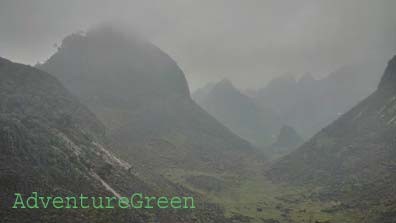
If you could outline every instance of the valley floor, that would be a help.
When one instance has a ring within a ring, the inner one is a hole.
[[[360,211],[342,208],[341,202],[335,201],[322,201],[315,199],[317,191],[283,185],[275,184],[262,176],[248,177],[238,177],[230,175],[220,175],[196,172],[188,172],[184,170],[174,170],[165,172],[166,177],[195,191],[201,194],[204,199],[210,202],[218,204],[218,208],[223,209],[226,215],[232,222],[273,223],[299,223],[304,222],[321,223],[337,223],[362,222],[356,219],[363,219],[363,213]]]

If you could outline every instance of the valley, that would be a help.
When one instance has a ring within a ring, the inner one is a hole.
[[[0,180],[0,222],[9,223],[255,223],[396,223],[396,56],[393,7],[390,1],[370,1],[348,0],[336,5],[323,1],[122,1],[106,2],[88,0],[83,3],[76,1],[64,3],[42,0],[22,4],[11,1],[0,3]]]
[[[217,209],[225,209],[225,216],[233,222],[246,222],[263,223],[289,222],[293,223],[308,222],[343,222],[347,223],[351,222],[360,222],[367,213],[356,208],[345,208],[342,202],[337,200],[324,200],[319,197],[320,188],[300,186],[301,187],[275,183],[265,177],[259,175],[246,177],[231,175],[225,175],[211,174],[196,172],[188,172],[181,170],[173,170],[165,173],[168,178],[200,194],[205,200],[210,201],[217,205]],[[199,203],[196,205],[205,207],[206,203]]]

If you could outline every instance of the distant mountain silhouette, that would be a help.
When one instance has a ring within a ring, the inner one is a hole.
[[[206,100],[217,83],[210,82],[212,83],[208,83],[204,86],[195,90],[192,94],[191,96],[195,102],[196,101],[199,104],[205,100]]]
[[[225,79],[214,85],[208,85],[202,89],[198,89],[193,95],[194,100],[218,120],[238,135],[254,144],[254,145],[262,147],[270,145],[274,142],[279,131],[282,125],[277,115],[270,109],[259,106],[249,97],[243,94],[237,89],[233,85],[229,80]]]
[[[372,94],[321,131],[301,147],[274,164],[268,174],[274,181],[286,181],[291,183],[303,185],[319,186],[323,188],[319,193],[322,200],[341,200],[344,208],[364,210],[367,216],[360,222],[396,222],[396,209],[396,152],[395,148],[396,120],[396,55],[388,64],[377,90]]]
[[[259,90],[255,99],[257,103],[271,109],[279,115],[281,120],[287,125],[293,126],[304,138],[308,138],[336,119],[355,105],[375,90],[375,85],[381,76],[376,75],[378,68],[372,65],[374,63],[368,62],[364,64],[358,64],[346,66],[335,71],[324,78],[320,79],[314,79],[309,73],[297,80],[291,76],[282,76],[271,81],[266,87]]]

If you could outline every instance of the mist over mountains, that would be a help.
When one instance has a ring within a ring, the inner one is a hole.
[[[379,72],[378,63],[373,61],[369,61],[365,63],[354,64],[338,69],[322,79],[316,79],[310,74],[306,74],[298,79],[288,75],[273,79],[268,85],[256,91],[250,91],[249,95],[242,93],[227,81],[222,81],[216,84],[211,83],[193,93],[193,97],[204,109],[241,137],[246,139],[255,145],[265,148],[274,143],[283,125],[290,126],[303,138],[308,139],[317,132],[336,119],[375,90],[375,87],[380,79],[380,75],[372,75]]]
[[[258,91],[256,100],[260,104],[271,108],[279,114],[282,120],[287,124],[296,128],[296,130],[306,138],[310,137],[322,128],[329,124],[352,107],[374,91],[381,76],[376,73],[381,73],[382,68],[378,68],[378,63],[370,61],[364,63],[354,64],[343,67],[331,73],[324,78],[316,80],[309,73],[297,80],[287,76],[275,79],[266,86]]]
[[[291,12],[297,12],[296,21],[278,16],[276,20],[269,20],[272,32],[265,33],[274,40],[250,38],[247,31],[252,27],[264,27],[261,23],[243,19],[228,21],[226,30],[231,29],[237,35],[224,38],[226,33],[214,31],[208,37],[197,29],[190,33],[180,33],[175,28],[172,41],[177,42],[183,38],[202,39],[201,48],[194,47],[179,49],[159,47],[145,35],[114,25],[103,25],[66,35],[50,57],[33,67],[0,57],[0,222],[51,222],[222,223],[396,223],[396,138],[396,55],[391,59],[385,68],[383,58],[392,50],[385,47],[373,32],[356,40],[353,27],[335,37],[331,28],[339,25],[320,26],[311,18],[320,18],[326,21],[339,22],[376,31],[391,27],[380,19],[358,21],[354,16],[352,20],[342,21],[330,10],[320,10],[305,3],[280,4],[284,16]],[[20,209],[12,208],[17,193],[27,196],[35,191],[45,196],[70,196],[82,194],[95,197],[110,196],[116,199],[137,192],[152,196],[153,200],[176,196],[190,196],[196,200],[196,208],[164,208],[156,207],[143,209],[49,208]],[[205,81],[220,66],[229,71],[221,82],[211,82],[191,94],[189,84],[195,86],[197,77]],[[344,64],[325,76],[318,73],[296,76],[303,68],[314,67],[326,70],[334,64]],[[275,76],[266,73],[275,67],[279,69],[295,68],[291,75],[277,76],[265,85],[259,86],[263,79]],[[191,67],[179,54],[173,55],[179,50],[192,57],[202,67],[192,74]],[[214,23],[224,14],[215,10],[219,2],[209,2],[216,15],[205,19]],[[245,2],[250,10],[260,14],[271,12]],[[242,90],[237,88],[249,83],[259,87],[255,89]],[[392,37],[391,31],[379,34],[385,41]],[[193,18],[178,7],[174,20],[180,12],[187,14],[179,18]],[[375,15],[388,4],[377,4]],[[185,5],[203,6],[195,2],[182,1]],[[171,27],[164,18],[162,30]],[[249,77],[243,84],[234,81]],[[216,27],[208,22],[202,28]],[[184,25],[188,26],[193,21],[186,19]],[[327,40],[337,38],[331,46]],[[244,4],[230,1],[231,6]],[[355,52],[349,52],[357,46],[362,46]],[[356,5],[343,2],[343,7]],[[236,31],[234,24],[244,28]],[[44,36],[48,27],[42,26]],[[330,17],[325,19],[319,11]]]
[[[280,118],[271,109],[259,106],[253,99],[243,94],[237,89],[233,85],[229,80],[226,79],[214,85],[208,85],[205,87],[196,91],[193,95],[194,100],[218,120],[237,134],[248,141],[257,146],[268,146],[274,141],[282,125]]]
[[[321,185],[325,188],[321,195],[323,199],[336,199],[343,200],[344,204],[352,207],[373,210],[367,217],[365,221],[370,222],[392,222],[396,220],[394,209],[396,191],[394,185],[396,177],[394,169],[395,165],[395,141],[394,137],[396,129],[395,123],[396,73],[396,56],[390,60],[376,91],[341,117],[318,133],[300,148],[278,161],[271,169],[270,174],[273,179],[301,184],[316,185]]]
[[[39,67],[55,75],[89,107],[107,127],[117,153],[129,160],[146,167],[164,171],[165,167],[172,168],[206,169],[212,171],[223,171],[235,168],[240,169],[244,159],[253,154],[253,149],[249,143],[234,134],[203,110],[191,99],[186,80],[182,71],[172,59],[162,51],[151,44],[137,37],[128,38],[121,32],[109,27],[102,27],[88,32],[83,35],[75,34],[65,38],[58,51],[50,59]]]
[[[149,193],[159,196],[174,194],[194,195],[199,203],[201,194],[177,182],[173,177],[182,177],[195,184],[207,173],[232,174],[236,176],[246,172],[248,162],[259,161],[256,151],[245,141],[238,137],[196,105],[190,97],[184,75],[173,60],[156,47],[142,40],[125,38],[122,33],[108,28],[99,28],[84,35],[74,34],[64,39],[66,43],[59,48],[59,52],[38,68],[56,73],[60,81],[49,74],[32,67],[1,59],[1,123],[1,143],[5,149],[1,158],[2,197],[7,199],[0,213],[12,222],[20,222],[27,218],[37,222],[51,221],[64,216],[62,221],[85,222],[109,222],[113,214],[119,222],[146,222],[155,219],[174,222],[195,222],[197,218],[202,222],[228,222],[221,208],[211,208],[211,201],[204,200],[205,208],[199,208],[192,214],[188,211],[178,214],[167,210],[139,211],[119,213],[119,210],[105,212],[89,211],[79,211],[65,212],[60,215],[57,211],[45,210],[33,213],[11,209],[12,195],[16,190],[24,195],[36,190],[42,193],[63,195],[85,193],[92,196],[105,195],[116,196],[127,195],[133,192]],[[203,173],[191,175],[180,171],[202,171]],[[144,58],[140,63],[129,63],[133,58]],[[61,82],[68,86],[68,90],[62,86]],[[208,177],[209,182],[217,179]],[[117,59],[128,56],[127,60]]]
[[[107,147],[104,127],[92,113],[64,88],[59,81],[49,74],[29,66],[13,63],[0,57],[0,105],[1,109],[0,118],[1,127],[0,132],[0,144],[2,149],[0,167],[0,182],[2,200],[0,212],[3,222],[45,222],[49,219],[62,219],[62,221],[89,222],[110,219],[115,212],[105,212],[101,218],[96,212],[69,210],[37,210],[32,212],[25,209],[16,210],[11,208],[14,201],[13,194],[17,192],[28,195],[33,191],[48,194],[57,194],[68,195],[82,193],[89,195],[101,194],[114,195],[114,191],[122,194],[132,190],[152,191],[151,187],[132,174],[128,173],[129,164],[114,157]],[[118,213],[119,219],[139,221],[143,222],[148,216],[144,217],[141,213]]]

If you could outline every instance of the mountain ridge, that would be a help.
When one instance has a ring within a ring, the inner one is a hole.
[[[133,190],[151,191],[150,187],[138,178],[129,174],[126,169],[127,165],[114,157],[107,149],[105,144],[103,127],[96,117],[62,86],[58,80],[47,73],[26,65],[14,63],[0,58],[0,142],[2,153],[0,165],[1,193],[2,200],[0,214],[8,222],[22,222],[27,221],[45,222],[51,220],[56,221],[60,219],[77,222],[95,222],[95,212],[71,210],[43,210],[31,211],[23,209],[11,209],[11,205],[15,198],[11,196],[15,193],[30,194],[33,190],[43,194],[52,194],[67,195],[81,193],[88,195],[100,194],[105,195],[115,195],[115,191],[122,193]],[[144,223],[144,214],[140,212],[135,214],[120,214],[120,220],[128,218]],[[108,213],[103,215],[103,220],[109,219]],[[111,173],[103,172],[104,168],[108,168]],[[134,183],[126,183],[129,179]]]
[[[287,155],[274,164],[268,172],[268,176],[275,181],[322,188],[318,195],[325,199],[333,199],[340,200],[347,206],[358,208],[368,209],[372,212],[366,213],[367,217],[364,222],[392,222],[396,219],[396,215],[393,210],[395,202],[396,189],[393,185],[396,181],[396,176],[394,170],[396,156],[394,135],[396,131],[396,102],[395,85],[391,82],[396,74],[394,59],[392,59],[385,70],[382,80],[376,91],[324,129],[295,151]]]
[[[210,114],[212,115],[231,130],[241,137],[247,140],[257,147],[264,147],[271,144],[274,140],[276,135],[280,129],[282,124],[277,115],[269,109],[266,109],[258,105],[248,96],[242,93],[233,85],[231,81],[227,79],[224,79],[211,87],[205,87],[193,94],[193,99]]]
[[[272,108],[281,118],[284,122],[284,124],[292,126],[305,138],[309,138],[336,119],[373,92],[374,92],[380,78],[379,62],[371,61],[347,65],[335,70],[325,77],[320,79],[315,79],[309,74],[304,75],[299,79],[289,76],[283,76],[273,79],[266,87],[259,89],[255,99],[260,105]]]
[[[95,197],[112,197],[129,196],[134,192],[155,196],[172,196],[176,194],[194,196],[197,203],[202,203],[201,195],[182,186],[157,175],[157,181],[147,180],[135,163],[126,161],[115,155],[106,134],[106,130],[103,124],[74,96],[52,75],[30,66],[19,64],[0,58],[0,145],[2,152],[0,159],[0,196],[2,200],[0,207],[0,215],[3,221],[10,222],[114,222],[149,222],[153,221],[188,222],[195,222],[198,216],[201,222],[227,222],[221,209],[217,209],[197,207],[193,214],[188,211],[179,210],[137,209],[129,211],[116,208],[112,209],[57,209],[53,208],[41,209],[17,209],[11,208],[15,200],[14,193],[19,193],[24,197],[28,196],[33,192],[43,195],[64,197],[84,195]]]
[[[130,162],[136,162],[162,171],[167,168],[182,167],[211,170],[222,171],[231,166],[235,167],[242,162],[241,157],[249,156],[255,152],[250,144],[233,133],[203,110],[191,99],[187,83],[184,74],[174,61],[161,50],[145,40],[136,41],[134,37],[125,36],[122,31],[105,28],[99,28],[82,35],[74,34],[65,38],[62,45],[54,55],[38,68],[48,71],[56,76],[70,89],[75,93],[77,97],[93,111],[106,126],[114,144],[114,151],[124,157],[128,157]],[[160,163],[164,166],[159,167],[156,163]]]

